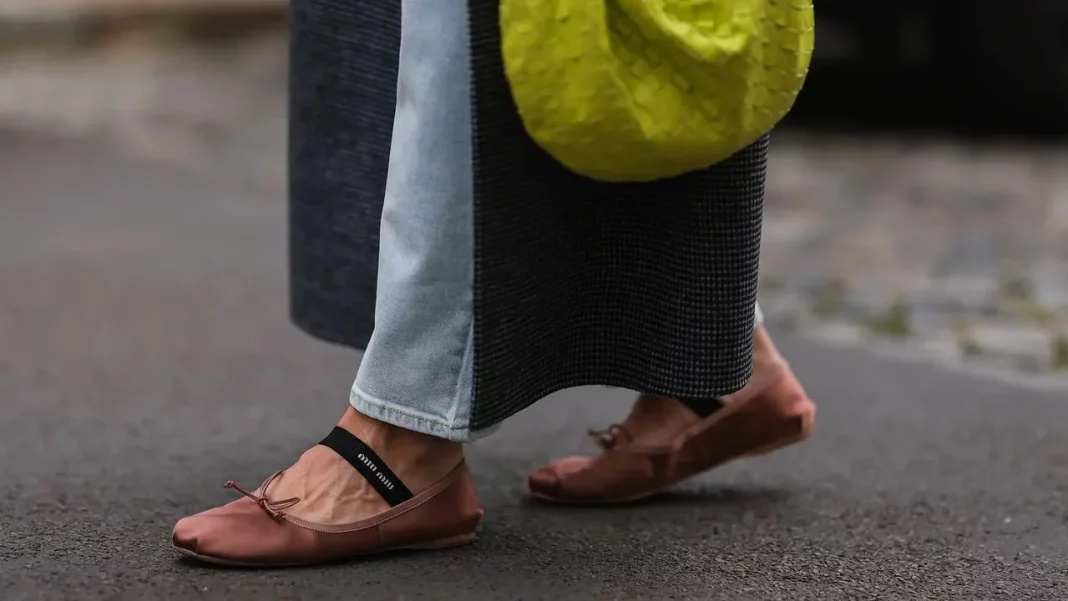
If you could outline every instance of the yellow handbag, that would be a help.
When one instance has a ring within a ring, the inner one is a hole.
[[[571,171],[594,179],[613,182],[646,181],[674,176],[713,165],[745,147],[773,128],[790,110],[806,77],[814,43],[814,14],[811,0],[501,0],[500,19],[504,68],[521,120],[532,139]]]

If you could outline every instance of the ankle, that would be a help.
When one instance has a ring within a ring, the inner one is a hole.
[[[734,393],[724,396],[720,399],[724,404],[728,404],[751,399],[767,390],[777,382],[789,369],[789,364],[779,352],[771,338],[763,326],[759,326],[754,333],[753,368],[752,376],[743,388]]]
[[[463,457],[463,444],[400,427],[365,415],[350,407],[337,424],[362,440],[374,450],[387,454],[401,454],[412,459],[427,456],[438,456],[444,459],[454,458],[458,459]]]
[[[754,333],[753,368],[754,376],[758,373],[769,375],[777,375],[786,370],[788,364],[775,345],[769,334],[763,326],[759,326]]]

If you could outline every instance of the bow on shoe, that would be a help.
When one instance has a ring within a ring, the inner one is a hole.
[[[240,487],[233,481],[227,481],[224,485],[225,488],[237,490],[238,492],[254,501],[269,515],[275,519],[281,519],[285,515],[283,511],[299,503],[301,499],[298,497],[294,497],[279,501],[274,501],[267,498],[266,493],[270,484],[285,470],[279,470],[267,479],[259,489],[263,491],[264,495],[256,495]]]
[[[588,430],[588,434],[593,438],[594,442],[606,450],[613,448],[620,440],[620,434],[629,442],[633,438],[628,430],[621,425],[614,424],[603,430],[596,430],[592,429]]]

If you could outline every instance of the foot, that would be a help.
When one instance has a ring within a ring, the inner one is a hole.
[[[754,375],[744,389],[722,399],[718,410],[703,418],[680,400],[646,395],[640,397],[623,423],[602,431],[590,431],[605,452],[597,457],[568,457],[539,468],[528,476],[528,489],[533,497],[545,501],[573,504],[614,504],[646,498],[682,480],[737,458],[766,453],[806,439],[813,425],[815,406],[762,329],[757,331],[757,343],[754,355]]]
[[[365,519],[389,509],[391,505],[366,478],[360,477],[351,464],[332,449],[323,445],[316,445],[306,451],[294,465],[284,471],[272,485],[271,497],[283,499],[298,497],[303,500],[287,512],[294,517],[324,524],[343,524]],[[463,449],[461,444],[403,429],[369,418],[349,407],[337,425],[362,441],[387,462],[390,469],[414,493],[422,492],[437,482],[463,461]]]
[[[239,500],[178,521],[173,532],[173,545],[184,554],[213,563],[256,566],[304,565],[391,550],[411,548],[439,548],[471,541],[482,513],[464,459],[461,445],[372,420],[350,409],[323,442],[305,452],[294,465],[275,474],[254,491],[248,491],[231,482],[226,484],[243,495]]]

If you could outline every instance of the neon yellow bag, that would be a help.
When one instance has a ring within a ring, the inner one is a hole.
[[[521,119],[533,140],[569,169],[591,178],[612,182],[645,181],[668,177],[711,166],[745,147],[773,128],[790,110],[806,76],[814,44],[814,14],[811,0],[501,0],[500,21],[504,67]]]

